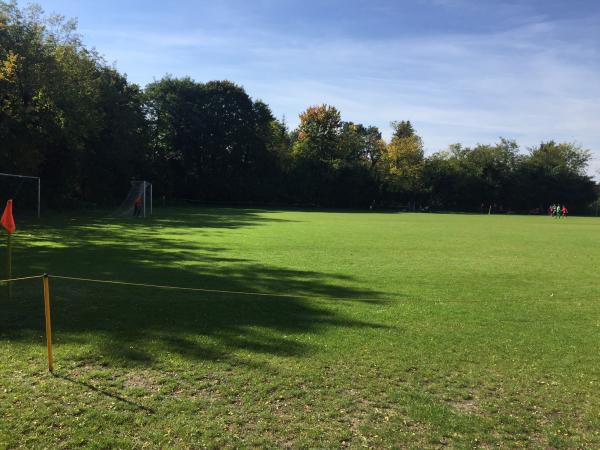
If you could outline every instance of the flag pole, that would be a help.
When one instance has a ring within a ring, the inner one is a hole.
[[[10,280],[12,277],[12,246],[11,237],[12,233],[16,230],[16,226],[14,220],[12,212],[13,206],[13,200],[9,199],[6,204],[4,211],[0,220],[0,224],[6,229],[8,233],[7,244],[7,263],[6,267],[7,277],[7,292],[8,298],[10,301],[11,293],[11,284]]]
[[[8,233],[7,244],[7,279],[10,281],[7,281],[7,286],[8,298],[10,301],[11,297],[11,284],[10,280],[12,277],[12,244],[11,233]]]

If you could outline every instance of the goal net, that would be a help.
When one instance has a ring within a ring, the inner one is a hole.
[[[15,218],[24,217],[40,217],[40,203],[41,187],[40,178],[36,177],[13,174],[0,173],[0,209],[3,209],[8,199],[13,199],[13,211]]]
[[[140,181],[136,180],[131,182],[131,187],[124,200],[117,210],[116,215],[123,217],[137,217],[144,218],[152,215],[153,210],[152,191],[152,184],[144,180]]]

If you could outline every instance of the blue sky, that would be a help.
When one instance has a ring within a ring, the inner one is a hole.
[[[600,81],[600,0],[559,0],[424,0],[402,1],[315,0],[131,1],[43,0],[37,2],[48,12],[56,12],[79,19],[79,28],[86,44],[93,46],[130,79],[142,86],[168,73],[178,77],[188,75],[197,80],[229,79],[243,86],[252,97],[267,102],[277,117],[285,116],[288,126],[296,127],[299,113],[311,104],[330,103],[341,109],[343,119],[378,126],[388,138],[390,120],[411,120],[429,152],[446,148],[449,143],[460,142],[469,145],[494,142],[501,136],[516,139],[523,149],[549,139],[576,142],[595,153],[591,173],[600,178]]]

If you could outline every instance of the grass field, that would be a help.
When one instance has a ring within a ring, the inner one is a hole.
[[[275,211],[243,209],[162,209],[151,221],[103,220],[86,217],[56,216],[22,227],[15,237],[15,276],[45,273],[237,291],[297,294],[308,298],[254,296],[103,285],[51,278],[56,368],[54,377],[46,370],[41,279],[14,284],[12,298],[0,302],[0,448],[72,448],[407,447],[411,448],[468,447],[600,448],[600,219],[454,215]]]

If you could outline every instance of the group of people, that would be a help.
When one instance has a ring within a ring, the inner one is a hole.
[[[558,204],[552,204],[548,209],[548,215],[549,215],[556,218],[566,218],[568,213],[566,206]]]

